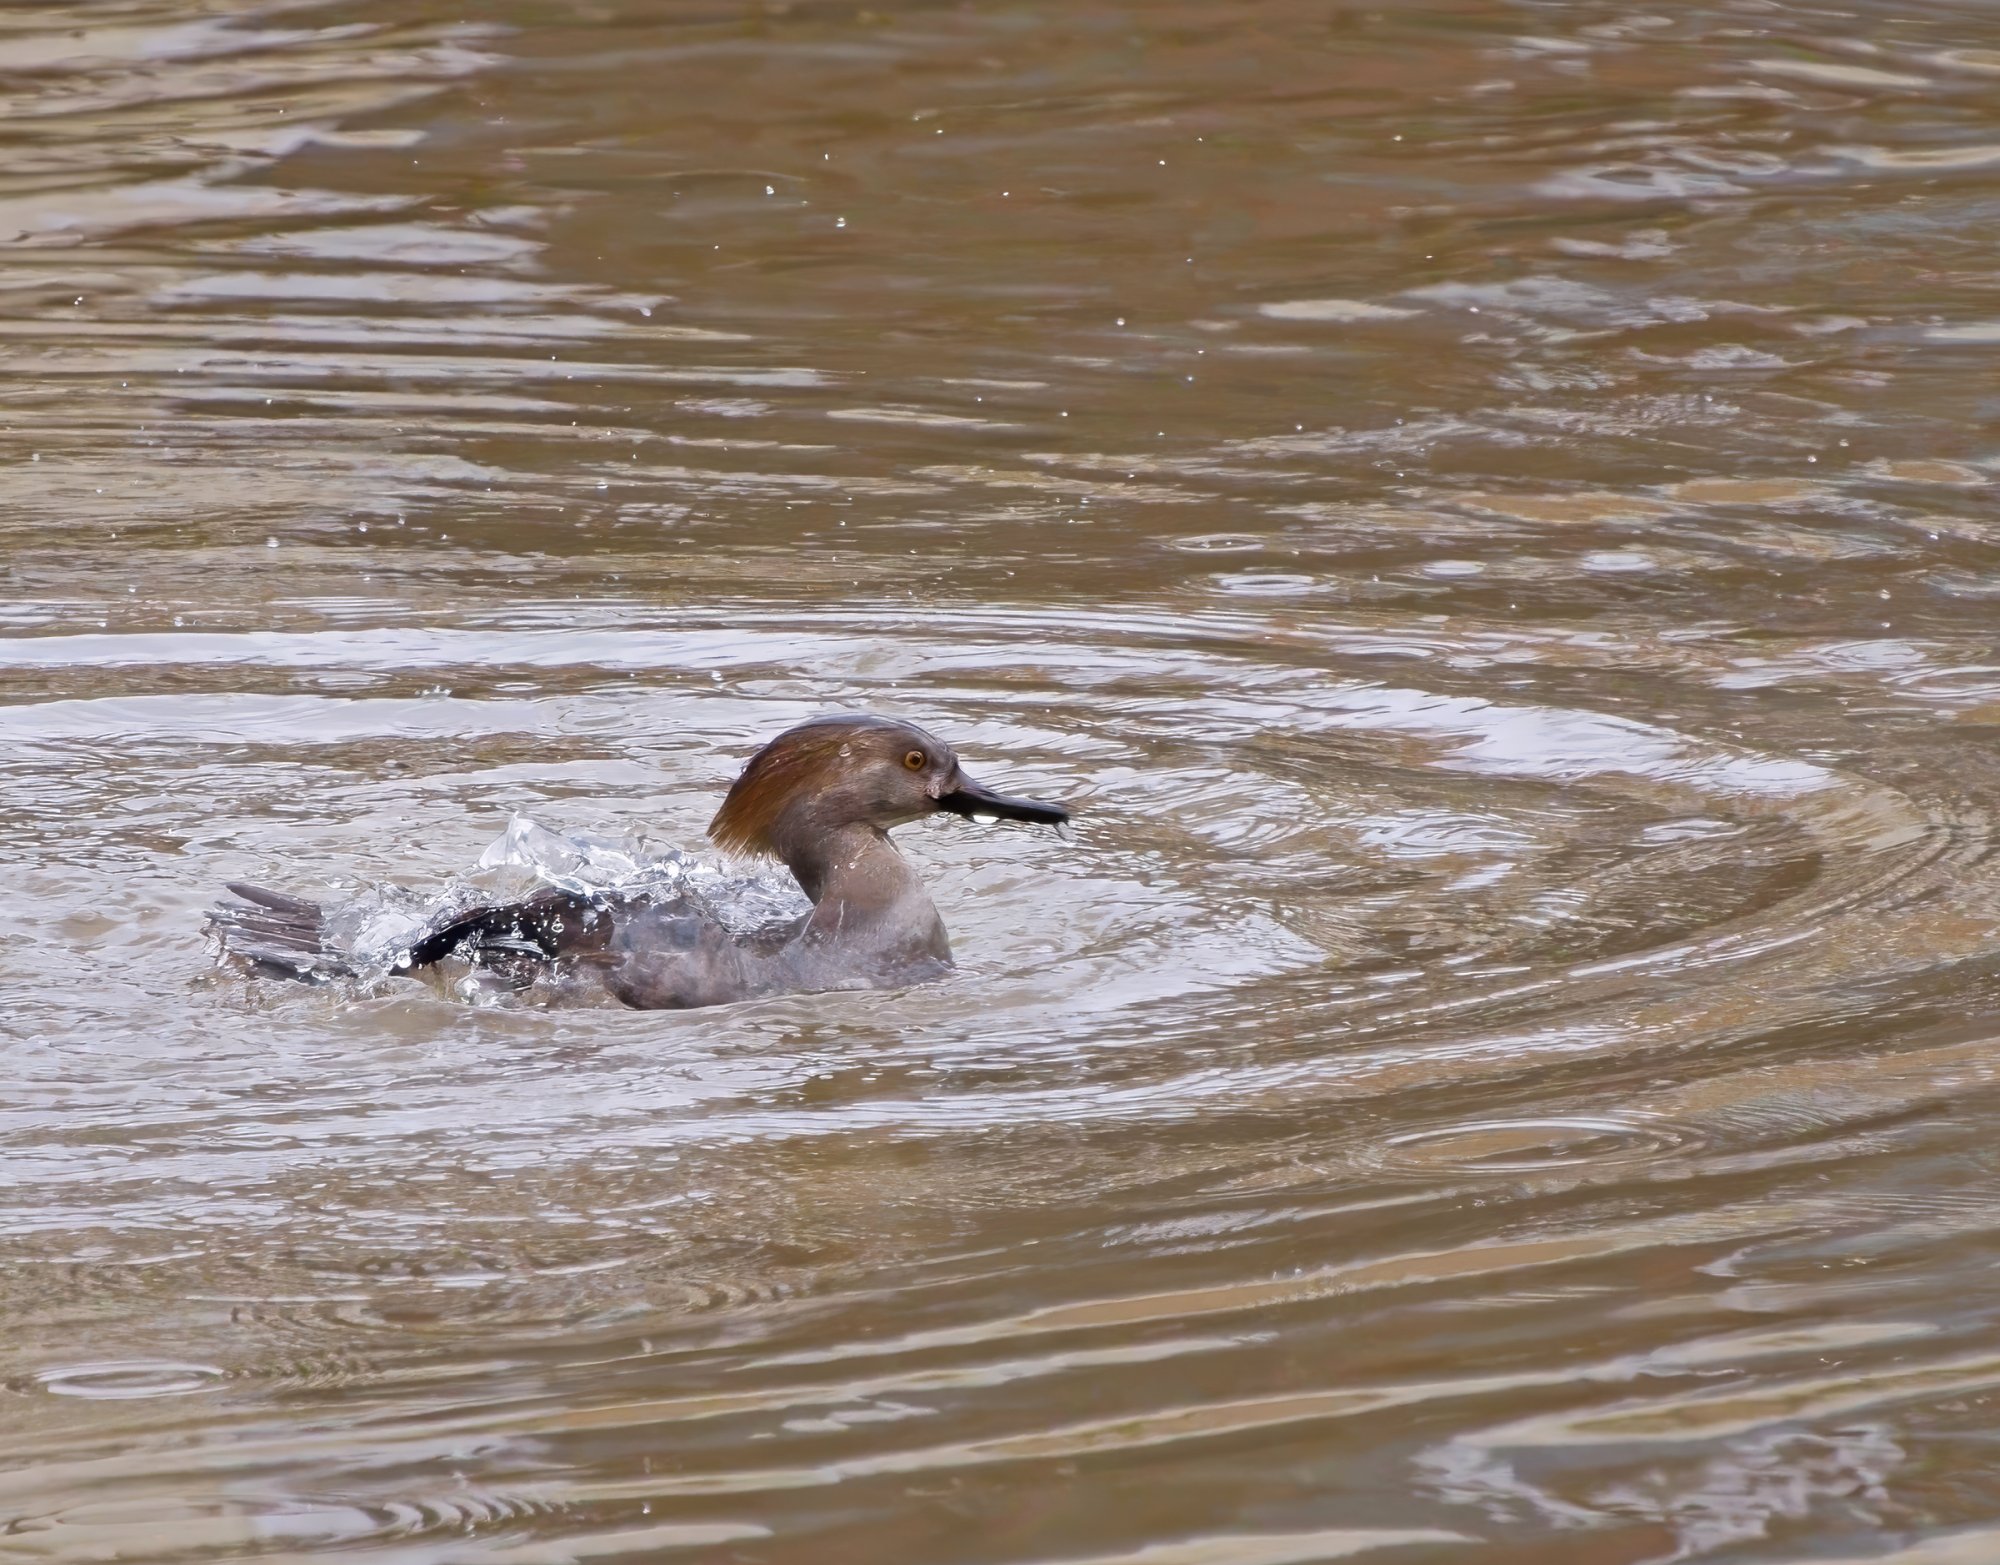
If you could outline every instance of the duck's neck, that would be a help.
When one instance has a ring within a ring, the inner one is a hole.
[[[924,957],[951,961],[946,933],[925,888],[883,830],[857,824],[787,846],[784,860],[816,907],[803,930],[806,939],[871,951],[894,957]]]

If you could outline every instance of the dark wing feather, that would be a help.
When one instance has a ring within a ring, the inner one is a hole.
[[[397,971],[408,972],[431,965],[455,953],[481,964],[519,968],[564,956],[605,949],[614,926],[611,905],[566,891],[551,890],[518,902],[474,908],[453,914],[448,921],[417,939],[395,964]],[[321,906],[271,889],[233,882],[227,887],[234,900],[219,901],[207,915],[207,928],[218,937],[226,954],[265,974],[315,982],[357,974],[355,962],[332,946]]]
[[[458,915],[413,944],[400,968],[412,969],[430,965],[457,951],[477,961],[487,957],[525,957],[553,960],[561,956],[602,948],[609,936],[612,921],[607,908],[599,902],[575,893],[555,889],[515,903],[473,909]]]

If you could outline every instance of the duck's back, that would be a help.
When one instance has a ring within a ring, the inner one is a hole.
[[[572,991],[600,988],[630,1007],[645,1009],[697,1008],[784,993],[908,985],[938,978],[952,966],[941,923],[920,888],[869,918],[848,920],[837,904],[747,933],[733,931],[697,898],[686,894],[580,892],[551,888],[523,899],[456,910],[397,955],[393,970],[411,975],[455,956],[506,987],[522,989],[550,977]],[[219,904],[210,919],[230,953],[268,972],[314,981],[357,974],[364,970],[331,936],[320,905],[254,886],[231,885],[238,902]]]

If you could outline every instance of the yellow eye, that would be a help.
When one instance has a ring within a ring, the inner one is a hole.
[[[922,750],[913,749],[904,754],[903,763],[906,768],[914,772],[923,770],[927,764],[927,758]]]

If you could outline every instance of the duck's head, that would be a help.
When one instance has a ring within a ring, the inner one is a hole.
[[[830,716],[809,720],[778,735],[748,761],[707,830],[712,840],[727,850],[790,859],[836,832],[859,825],[881,832],[939,811],[1044,824],[1064,824],[1070,813],[1061,806],[1005,796],[988,790],[966,775],[951,747],[911,723],[871,716]]]

